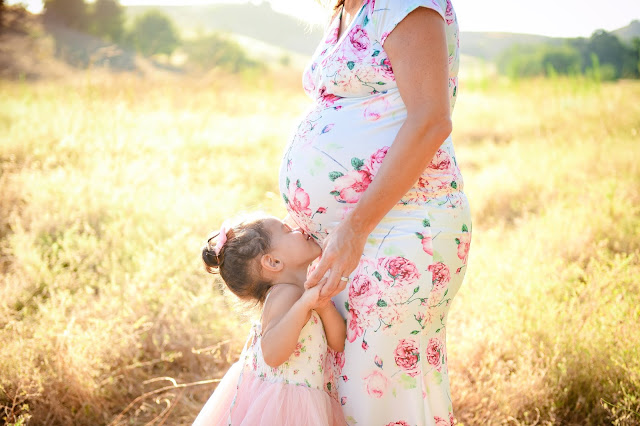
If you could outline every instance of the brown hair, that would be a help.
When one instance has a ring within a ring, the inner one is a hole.
[[[217,254],[214,250],[220,234],[216,234],[209,238],[202,249],[202,258],[208,273],[219,274],[230,291],[243,300],[253,300],[263,304],[267,293],[272,284],[264,279],[261,273],[260,258],[270,250],[271,244],[271,235],[265,227],[265,219],[261,218],[246,222],[242,222],[228,230],[226,234],[227,240]]]

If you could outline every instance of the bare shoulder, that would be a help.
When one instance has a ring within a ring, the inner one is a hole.
[[[271,290],[263,308],[262,321],[263,330],[265,330],[271,322],[276,321],[284,315],[303,294],[303,290],[299,287],[293,284],[276,284]]]

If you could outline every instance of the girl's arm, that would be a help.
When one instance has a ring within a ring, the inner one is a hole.
[[[321,285],[313,292],[309,290],[303,292],[298,286],[291,284],[280,284],[271,290],[271,294],[265,305],[263,313],[263,329],[261,344],[264,360],[271,367],[277,367],[286,361],[294,351],[302,329],[311,316],[311,310],[315,307],[320,291]]]
[[[328,346],[333,350],[341,353],[344,349],[346,337],[346,325],[344,320],[332,302],[330,301],[325,306],[316,308],[315,310],[319,315],[322,321],[327,339]]]

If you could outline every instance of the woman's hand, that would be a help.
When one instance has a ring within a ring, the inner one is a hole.
[[[305,283],[305,288],[312,288],[318,285],[329,270],[330,272],[321,289],[320,296],[329,299],[339,293],[346,288],[347,280],[341,280],[342,277],[348,277],[357,266],[362,255],[368,234],[368,232],[362,231],[353,226],[349,220],[345,220],[338,225],[328,236],[323,245],[323,251],[321,259],[316,268],[308,277]]]

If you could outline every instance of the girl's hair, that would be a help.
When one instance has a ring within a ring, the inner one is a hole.
[[[231,292],[243,300],[252,299],[263,304],[267,293],[272,284],[264,279],[261,273],[260,258],[270,250],[271,244],[271,235],[265,227],[264,218],[243,222],[228,229],[226,236],[227,240],[216,255],[215,249],[216,243],[221,235],[217,234],[209,238],[202,249],[202,256],[207,272],[220,275]]]

